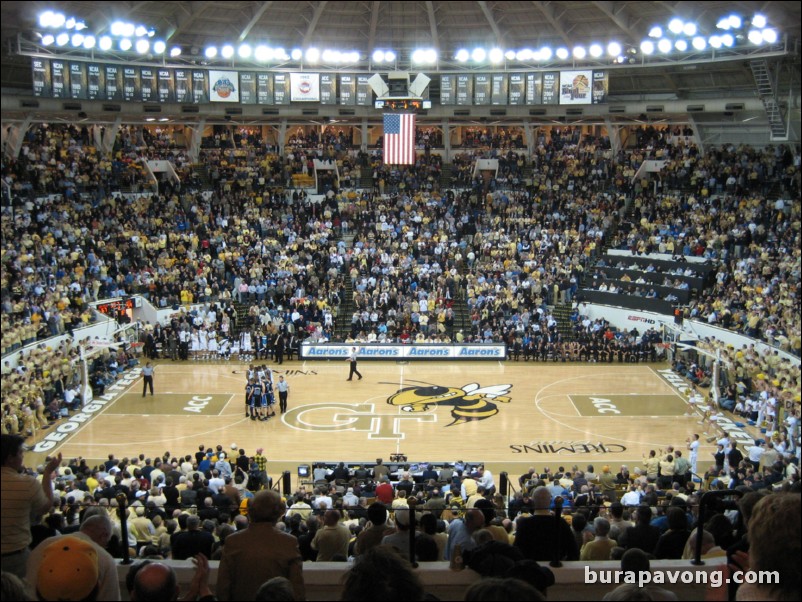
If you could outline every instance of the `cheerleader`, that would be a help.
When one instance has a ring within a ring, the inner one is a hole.
[[[252,346],[251,333],[245,329],[241,334],[240,339],[240,354],[241,358],[245,361],[249,361],[251,357],[252,353]]]
[[[208,341],[208,333],[205,328],[201,328],[198,333],[199,345],[199,351],[200,359],[206,360],[209,356]]]
[[[208,349],[210,358],[215,359],[219,359],[219,349],[218,342],[216,338],[216,334],[214,330],[210,330],[208,334]]]
[[[192,360],[197,360],[198,358],[197,356],[199,352],[200,348],[200,341],[199,334],[197,330],[193,330],[190,337],[190,353]]]
[[[219,345],[218,356],[226,360],[230,360],[231,352],[231,343],[229,339],[224,338],[220,341]]]

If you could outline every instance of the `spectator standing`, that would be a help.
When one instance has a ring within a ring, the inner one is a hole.
[[[296,538],[277,529],[276,524],[286,512],[285,502],[276,491],[264,490],[256,493],[249,503],[248,509],[249,527],[227,536],[219,569],[217,584],[217,595],[220,600],[244,600],[253,599],[261,584],[273,577],[282,576],[290,580],[296,599],[305,600],[305,591],[302,571],[303,562]]]
[[[31,519],[42,515],[51,507],[53,500],[52,475],[60,466],[62,458],[61,453],[49,460],[45,466],[41,483],[31,476],[22,473],[25,448],[23,437],[3,434],[0,438],[1,443],[2,479],[0,487],[0,498],[2,502],[2,517],[0,521],[0,548],[2,552],[2,571],[13,573],[21,578],[25,578],[26,564],[29,554],[28,547],[32,541],[31,528]]]

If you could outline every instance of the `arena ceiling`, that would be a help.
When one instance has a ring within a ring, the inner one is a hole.
[[[18,32],[32,29],[41,10],[54,9],[85,20],[96,32],[107,31],[114,20],[127,20],[155,27],[158,35],[186,48],[184,58],[195,53],[201,62],[204,45],[243,40],[292,48],[312,45],[358,51],[366,57],[377,47],[392,48],[401,53],[420,46],[437,48],[442,56],[452,56],[458,48],[477,46],[511,48],[587,44],[615,39],[623,44],[639,45],[654,24],[666,25],[673,16],[697,22],[700,33],[712,33],[719,17],[735,11],[746,17],[760,12],[788,38],[796,57],[785,63],[781,77],[790,78],[793,90],[799,87],[799,47],[802,4],[798,1],[771,2],[669,1],[665,2],[561,1],[498,2],[492,1],[435,2],[431,1],[298,1],[157,2],[127,0],[112,2],[66,1],[58,2],[2,1],[2,87],[30,89],[30,59],[9,53]],[[611,81],[611,97],[649,93],[690,99],[708,94],[724,96],[754,92],[754,82],[747,60],[690,68],[672,64],[658,70],[622,69]]]

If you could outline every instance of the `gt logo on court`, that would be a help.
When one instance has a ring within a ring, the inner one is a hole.
[[[405,388],[388,398],[387,403],[396,406],[401,406],[403,411],[412,413],[423,412],[437,406],[450,406],[453,420],[448,426],[471,421],[483,420],[496,415],[499,411],[495,402],[508,403],[512,400],[506,395],[512,388],[511,384],[495,385],[482,388],[476,383],[472,383],[459,388],[436,385],[416,386]]]
[[[283,422],[294,429],[319,432],[332,431],[349,431],[368,432],[368,439],[404,439],[404,434],[400,429],[402,421],[429,422],[437,422],[437,417],[432,414],[419,416],[380,414],[375,412],[373,404],[320,403],[322,404],[311,404],[292,409],[285,413],[282,417]]]
[[[401,407],[403,414],[384,414],[376,412],[373,404],[320,403],[301,406],[290,410],[283,415],[282,422],[295,429],[317,432],[334,431],[348,431],[367,432],[369,439],[405,439],[401,427],[403,422],[434,423],[438,421],[436,413],[422,413],[438,406],[450,406],[453,421],[446,426],[490,418],[499,412],[496,402],[507,403],[511,400],[506,395],[513,385],[497,385],[481,388],[475,382],[460,388],[435,385],[405,387],[387,399],[387,404]]]

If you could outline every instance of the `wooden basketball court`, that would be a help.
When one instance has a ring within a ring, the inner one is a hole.
[[[66,459],[79,456],[92,460],[105,460],[110,452],[119,458],[143,453],[153,458],[169,450],[173,456],[194,453],[199,444],[243,447],[249,455],[263,446],[271,476],[288,469],[295,479],[298,465],[322,461],[369,461],[401,452],[412,462],[484,461],[495,474],[506,469],[514,479],[531,467],[581,466],[640,466],[643,454],[671,445],[684,448],[686,437],[702,430],[698,416],[684,398],[659,372],[667,365],[506,362],[359,362],[364,379],[347,382],[348,362],[289,362],[273,367],[275,380],[281,373],[290,384],[288,412],[264,423],[246,418],[244,395],[246,365],[238,362],[158,362],[155,374],[155,396],[142,397],[142,379],[134,374],[107,393],[104,405],[88,418],[66,429],[59,424],[37,437],[38,442],[49,433],[67,430],[48,452],[61,451]],[[707,465],[713,447],[706,443],[699,452],[700,465]],[[38,463],[45,454],[31,454]]]

